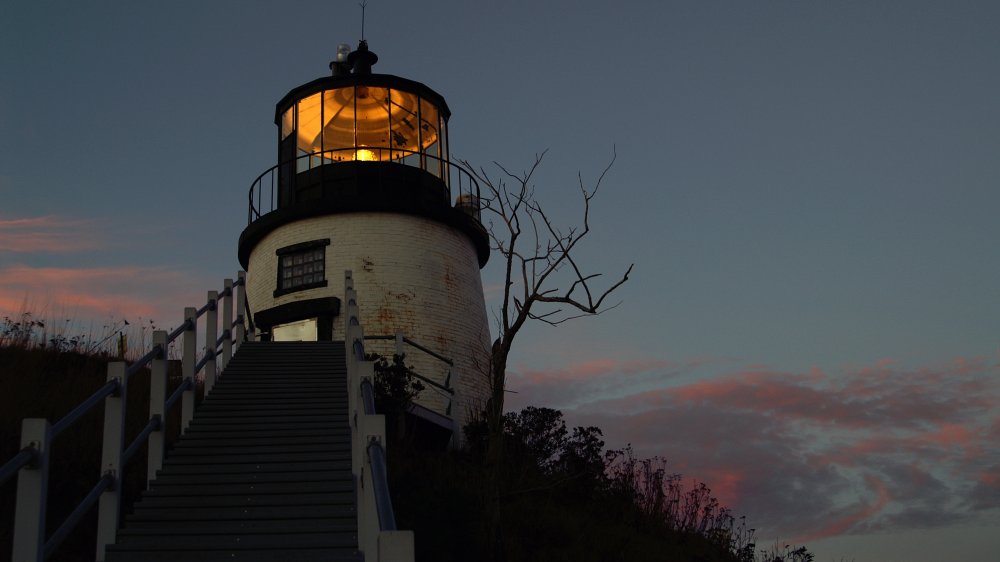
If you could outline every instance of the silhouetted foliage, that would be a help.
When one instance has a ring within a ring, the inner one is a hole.
[[[638,459],[630,446],[605,452],[602,431],[596,427],[567,427],[561,412],[554,409],[530,407],[504,416],[503,460],[498,472],[486,469],[487,423],[482,417],[466,426],[466,448],[460,451],[436,452],[392,445],[391,484],[399,526],[416,530],[417,560],[605,561],[812,562],[812,556],[804,547],[758,550],[744,517],[735,518],[713,495],[705,483],[685,485],[681,475],[668,472],[662,458]],[[485,497],[481,489],[499,476],[500,492],[493,498]],[[499,520],[490,517],[490,508],[499,510]]]
[[[413,401],[426,387],[413,375],[412,366],[405,365],[405,354],[393,354],[391,362],[385,357],[379,354],[366,354],[366,360],[374,362],[374,383],[376,411],[386,417],[386,427],[390,438],[404,438],[406,434],[406,418],[404,414],[409,408]]]

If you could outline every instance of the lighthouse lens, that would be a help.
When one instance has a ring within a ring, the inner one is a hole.
[[[341,161],[392,161],[424,168],[440,178],[444,172],[441,160],[446,158],[443,140],[444,123],[437,106],[413,93],[393,88],[364,85],[359,85],[321,91],[301,99],[281,116],[280,129],[283,139],[295,132],[297,152],[302,157],[297,168],[301,171],[325,164]]]

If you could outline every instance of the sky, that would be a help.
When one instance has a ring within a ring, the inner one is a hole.
[[[534,182],[539,199],[561,225],[579,221],[576,181],[591,185],[617,153],[592,209],[593,231],[579,255],[589,270],[612,276],[635,263],[630,281],[616,293],[622,304],[604,315],[556,327],[530,326],[519,336],[509,368],[510,409],[531,405],[560,408],[571,425],[598,425],[611,448],[630,443],[640,455],[665,457],[672,470],[706,482],[723,502],[747,517],[761,539],[805,543],[821,562],[987,560],[1000,550],[1000,341],[1000,260],[996,260],[1000,169],[1000,3],[900,1],[472,2],[369,1],[364,35],[381,59],[374,71],[422,81],[445,97],[452,111],[449,130],[452,155],[495,173],[494,161],[521,171],[547,150]],[[246,223],[246,192],[255,176],[276,163],[275,103],[291,88],[326,74],[337,44],[361,38],[357,2],[232,2],[3,3],[0,15],[0,316],[29,310],[41,317],[107,324],[120,319],[169,327],[237,271],[236,242]],[[482,272],[488,303],[495,306],[502,277],[495,258]]]

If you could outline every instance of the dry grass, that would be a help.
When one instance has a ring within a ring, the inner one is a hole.
[[[21,419],[29,417],[39,417],[55,423],[106,383],[108,361],[117,359],[117,341],[112,348],[99,342],[107,336],[75,338],[71,331],[52,329],[50,323],[39,321],[29,314],[22,314],[18,319],[4,318],[0,326],[0,463],[5,462],[20,449]],[[100,461],[103,418],[103,403],[94,408],[52,442],[47,510],[48,533],[53,532],[100,477]],[[148,370],[131,377],[127,391],[126,416],[126,442],[130,442],[148,421],[149,377]],[[97,517],[91,512],[51,559],[69,562],[93,560]],[[0,553],[10,553],[17,478],[12,478],[0,488]],[[145,485],[146,457],[144,446],[125,470],[123,506],[130,506]],[[172,442],[179,430],[179,417],[176,411],[168,419],[168,442]],[[173,362],[168,386],[172,390],[180,383],[179,366]],[[144,348],[133,348],[125,353],[127,358],[133,358],[145,352]],[[144,332],[133,328],[141,343]]]

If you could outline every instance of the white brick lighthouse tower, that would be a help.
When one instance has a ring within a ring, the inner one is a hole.
[[[490,337],[480,273],[489,256],[489,239],[479,219],[478,185],[464,169],[450,162],[447,128],[450,112],[443,97],[423,84],[395,76],[371,73],[377,58],[362,40],[354,53],[342,44],[330,75],[293,89],[277,103],[275,121],[278,128],[278,164],[260,175],[250,190],[248,225],[239,239],[239,260],[247,272],[247,299],[257,330],[273,340],[342,340],[343,324],[340,314],[345,270],[353,271],[365,335],[376,337],[365,347],[392,356],[394,342],[388,339],[400,332],[419,347],[407,347],[406,363],[450,392],[431,386],[418,398],[422,415],[440,425],[463,424],[470,409],[482,409],[488,395],[488,378],[481,372],[489,352]]]

